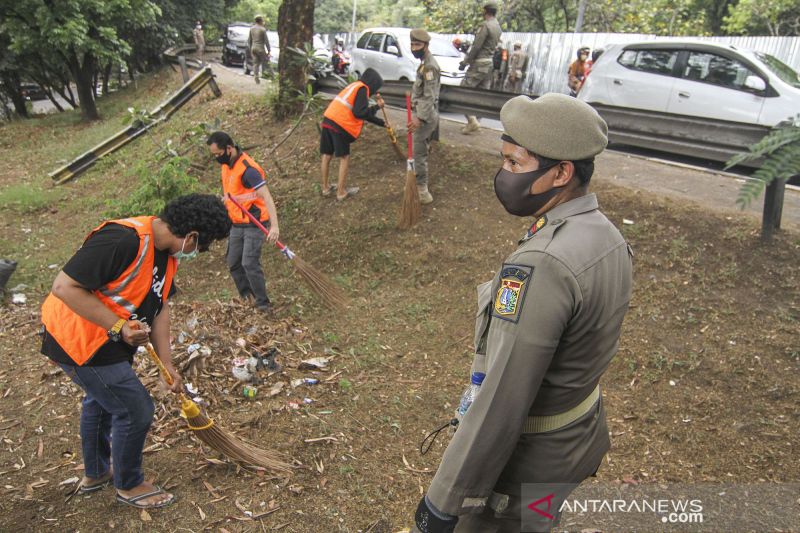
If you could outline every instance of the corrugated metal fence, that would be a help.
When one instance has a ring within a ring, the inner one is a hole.
[[[576,58],[576,52],[580,47],[603,48],[609,45],[648,40],[686,39],[703,40],[734,45],[741,48],[756,50],[772,55],[790,66],[796,71],[800,71],[800,37],[664,37],[646,34],[592,33],[519,33],[507,32],[502,34],[502,42],[509,49],[515,41],[522,41],[524,50],[529,54],[529,64],[523,86],[523,91],[532,94],[543,94],[547,92],[568,93],[567,82],[567,71],[569,64]],[[336,34],[344,38],[348,50],[354,46],[359,34]],[[440,34],[445,38],[466,37],[462,34]],[[466,36],[471,40],[473,36]]]

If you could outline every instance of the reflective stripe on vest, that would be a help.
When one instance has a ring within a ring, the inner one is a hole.
[[[120,318],[128,319],[139,307],[152,289],[155,258],[155,249],[152,230],[152,224],[155,217],[138,217],[106,222],[99,226],[90,233],[87,239],[108,224],[113,223],[136,230],[139,241],[139,246],[136,258],[117,279],[92,292],[104,305]],[[41,317],[47,332],[77,365],[83,365],[91,359],[101,347],[109,341],[106,330],[102,327],[78,315],[62,300],[50,293],[43,303]],[[168,296],[178,261],[169,256],[164,275],[162,294]]]
[[[239,157],[234,164],[232,168],[227,165],[222,165],[222,184],[225,197],[224,201],[229,217],[234,224],[249,224],[250,220],[236,205],[227,198],[228,193],[234,197],[246,210],[252,212],[253,207],[258,208],[260,221],[265,222],[270,218],[264,201],[257,191],[251,188],[247,188],[242,182],[242,178],[248,167],[255,168],[260,174],[265,179],[265,172],[248,154],[241,152]]]
[[[369,98],[370,92],[368,86],[361,81],[356,81],[345,87],[334,99],[329,105],[324,114],[324,116],[335,123],[354,138],[358,138],[363,127],[364,120],[354,117],[353,110],[358,90],[362,87],[367,88],[367,97]]]

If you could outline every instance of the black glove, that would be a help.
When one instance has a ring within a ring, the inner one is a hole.
[[[438,510],[428,501],[427,496],[424,496],[421,500],[415,513],[415,526],[423,533],[452,533],[458,521],[458,517],[449,515]]]
[[[458,66],[458,70],[462,71],[466,69],[467,65],[464,61],[460,62]]]

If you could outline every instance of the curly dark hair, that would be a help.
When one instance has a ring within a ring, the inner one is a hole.
[[[222,201],[215,195],[194,193],[179,197],[169,202],[159,216],[160,219],[167,223],[171,232],[178,237],[184,237],[193,230],[199,232],[198,244],[200,251],[206,251],[213,241],[226,238],[230,234],[231,223],[226,209]]]

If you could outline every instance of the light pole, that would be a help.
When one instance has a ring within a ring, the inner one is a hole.
[[[353,0],[353,11],[352,18],[351,33],[355,33],[356,29],[356,16],[357,4],[357,0]]]

